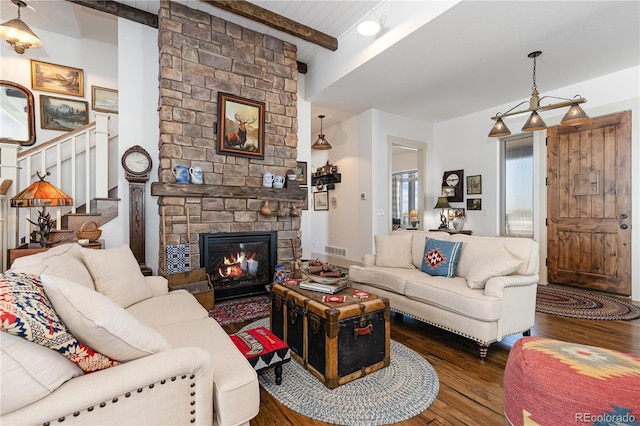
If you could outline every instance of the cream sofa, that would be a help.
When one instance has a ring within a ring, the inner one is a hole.
[[[168,291],[167,281],[159,276],[143,277],[128,246],[105,250],[89,250],[74,244],[65,244],[35,255],[18,258],[3,277],[3,294],[7,294],[6,280],[15,273],[27,272],[38,277],[54,309],[73,337],[97,351],[120,362],[114,366],[87,374],[61,353],[4,331],[0,333],[2,409],[0,423],[4,425],[63,423],[67,424],[124,425],[168,425],[189,424],[246,425],[259,411],[259,386],[256,373],[225,332],[192,295],[184,290]],[[2,326],[11,327],[8,320]],[[5,312],[13,308],[4,306]]]
[[[481,237],[441,232],[400,230],[386,236],[376,236],[376,253],[365,255],[361,265],[350,266],[349,277],[357,288],[372,292],[389,299],[392,310],[472,339],[477,343],[480,357],[484,360],[489,345],[509,335],[528,332],[534,325],[535,307],[539,262],[538,244],[529,238]],[[462,243],[454,278],[433,276],[421,271],[427,237],[436,240]]]

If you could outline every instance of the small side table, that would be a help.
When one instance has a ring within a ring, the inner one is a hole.
[[[263,326],[258,328],[250,329],[245,332],[247,333],[261,344],[263,349],[260,353],[251,353],[252,348],[245,340],[236,334],[230,336],[235,345],[244,355],[255,370],[259,373],[273,367],[275,368],[276,385],[280,385],[282,381],[282,365],[291,359],[289,346]]]

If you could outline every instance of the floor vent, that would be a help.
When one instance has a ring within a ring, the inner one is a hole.
[[[347,254],[347,250],[344,248],[333,247],[329,246],[325,246],[325,253],[341,257],[345,257],[346,259]]]

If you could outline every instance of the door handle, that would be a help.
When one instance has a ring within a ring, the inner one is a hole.
[[[626,230],[628,227],[629,226],[625,224],[621,224],[620,227],[621,229]]]
[[[628,214],[624,213],[620,215],[620,219],[624,219],[623,220],[628,218]]]

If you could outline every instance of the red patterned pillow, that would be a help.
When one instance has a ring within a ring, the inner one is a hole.
[[[38,276],[29,274],[6,272],[0,276],[0,330],[4,331],[57,351],[75,363],[86,373],[104,369],[119,363],[95,351],[79,342],[68,330],[58,316],[44,292]]]

